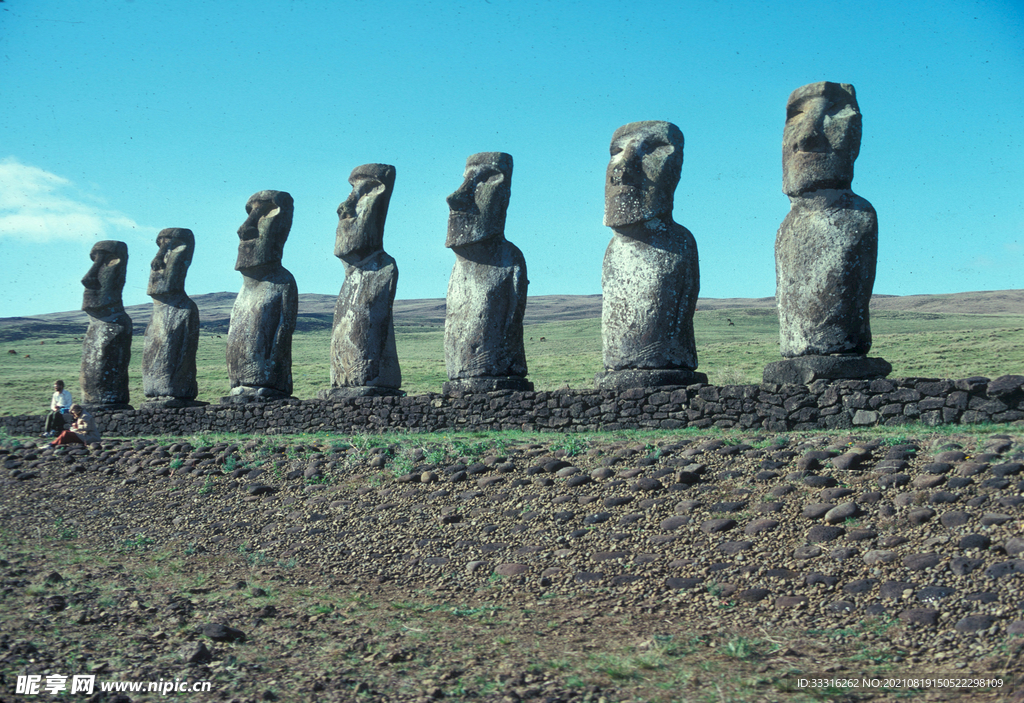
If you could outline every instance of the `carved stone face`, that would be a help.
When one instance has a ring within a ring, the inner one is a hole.
[[[338,208],[339,223],[337,227],[334,255],[340,258],[353,257],[361,258],[383,248],[383,232],[390,200],[395,180],[396,171],[394,166],[379,164],[366,164],[355,168],[348,179],[353,188],[347,199]]]
[[[624,125],[614,132],[610,147],[610,159],[606,174],[604,225],[613,227],[634,224],[671,215],[675,189],[679,181],[683,159],[684,137],[678,127],[671,123],[662,121],[644,121]]]
[[[183,292],[186,275],[194,252],[194,235],[191,230],[183,228],[166,228],[158,233],[156,240],[158,252],[151,263],[151,270],[146,294],[152,296]]]
[[[94,244],[90,254],[93,264],[81,282],[85,288],[82,307],[85,311],[122,308],[122,291],[125,283],[128,257],[127,243],[111,240],[104,240]]]
[[[862,126],[862,119],[852,85],[827,82],[820,82],[806,85],[792,92],[787,103],[787,115],[783,140],[783,190],[789,197],[820,189],[848,189],[852,182],[855,160],[859,154]]]
[[[503,239],[506,216],[510,197],[513,162],[511,155],[500,152],[486,152],[471,155],[467,160],[463,185],[446,199],[450,209],[446,247],[450,248],[472,244],[494,238]]]
[[[269,264],[280,264],[283,254],[283,248],[289,233],[293,216],[293,199],[287,192],[268,190],[263,190],[251,196],[246,204],[247,219],[237,231],[240,240],[235,270],[242,270]]]

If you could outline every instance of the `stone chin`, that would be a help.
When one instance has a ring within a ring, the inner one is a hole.
[[[357,217],[340,219],[336,231],[334,255],[339,258],[350,257],[357,254],[366,255],[383,248],[383,237],[375,232]]]
[[[266,265],[280,265],[282,258],[280,251],[267,251],[276,247],[264,245],[264,238],[258,239],[242,240],[239,244],[235,270],[240,271]]]
[[[783,191],[787,196],[796,197],[813,191],[827,189],[850,190],[853,178],[853,164],[852,160],[837,153],[797,152],[787,157],[784,166]]]
[[[101,312],[107,309],[114,309],[123,307],[120,298],[111,295],[101,290],[94,291],[86,290],[83,295],[82,310],[88,312],[93,311],[97,311]]]
[[[450,248],[470,245],[497,238],[500,232],[489,231],[480,221],[480,217],[464,213],[451,212],[449,218],[448,231],[445,246]]]
[[[609,227],[616,227],[637,224],[657,218],[663,218],[664,214],[671,211],[672,206],[671,202],[666,203],[656,195],[646,194],[640,189],[630,186],[607,186],[606,191],[606,203],[603,224]]]

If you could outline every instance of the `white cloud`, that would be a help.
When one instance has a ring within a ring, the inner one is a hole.
[[[36,167],[23,164],[13,157],[0,160],[0,237],[8,237],[32,243],[49,241],[54,239],[92,241],[114,237],[115,232],[139,230],[139,225],[125,214],[86,203],[69,180]]]

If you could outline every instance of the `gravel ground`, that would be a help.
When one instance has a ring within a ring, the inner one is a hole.
[[[427,591],[437,604],[502,604],[528,610],[558,604],[567,625],[590,638],[623,637],[633,629],[660,633],[816,633],[835,643],[835,632],[861,632],[843,653],[872,650],[905,674],[968,677],[1001,671],[1020,676],[1024,605],[1024,434],[840,436],[834,434],[736,435],[727,440],[684,433],[639,441],[554,436],[545,443],[461,442],[419,446],[414,435],[400,444],[373,447],[368,440],[266,437],[232,443],[109,439],[86,448],[56,449],[30,441],[1,451],[0,520],[10,543],[86,540],[90,549],[126,559],[144,551],[174,553],[190,565],[205,564],[227,583],[247,569],[235,587],[260,604],[251,584],[262,578],[351,594],[357,590],[387,602]],[[328,681],[313,666],[297,685],[313,700],[426,700],[442,696],[526,700],[627,700],[631,686],[612,680],[603,687],[575,687],[549,670],[534,687],[514,660],[499,692],[481,685],[459,696],[445,689],[443,677],[409,686]],[[0,565],[0,595],[14,600],[30,587],[41,614],[6,621],[0,640],[0,700],[17,674],[32,668],[24,634],[44,629],[81,590],[47,597],[39,585],[51,572],[11,547]],[[170,649],[197,667],[223,666],[226,644],[211,657],[181,648],[231,641],[232,637],[181,638],[175,633],[143,663],[127,661],[120,671],[174,677],[158,664]],[[253,637],[268,614],[221,606],[195,613],[179,603],[180,626],[236,625]],[[834,660],[805,642],[769,638],[794,660],[808,656],[801,671],[849,672],[849,661]],[[151,610],[129,595],[107,610],[128,609],[127,624],[174,611],[176,600],[165,594]],[[224,688],[212,699],[273,700],[279,696],[264,676],[259,685]],[[114,577],[118,567],[78,565],[61,568],[51,581]],[[85,601],[72,624],[85,628],[102,621],[101,606]],[[1009,688],[997,695],[961,690],[962,700],[1008,700]],[[787,700],[777,687],[748,700]],[[38,653],[37,671],[52,670],[55,661]],[[316,614],[300,627],[319,626]],[[954,695],[928,691],[929,700]],[[488,675],[501,666],[478,665]]]

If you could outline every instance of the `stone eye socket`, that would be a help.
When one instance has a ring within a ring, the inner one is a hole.
[[[610,149],[610,154],[611,156],[615,156],[621,153],[624,150],[619,146],[612,146]]]

